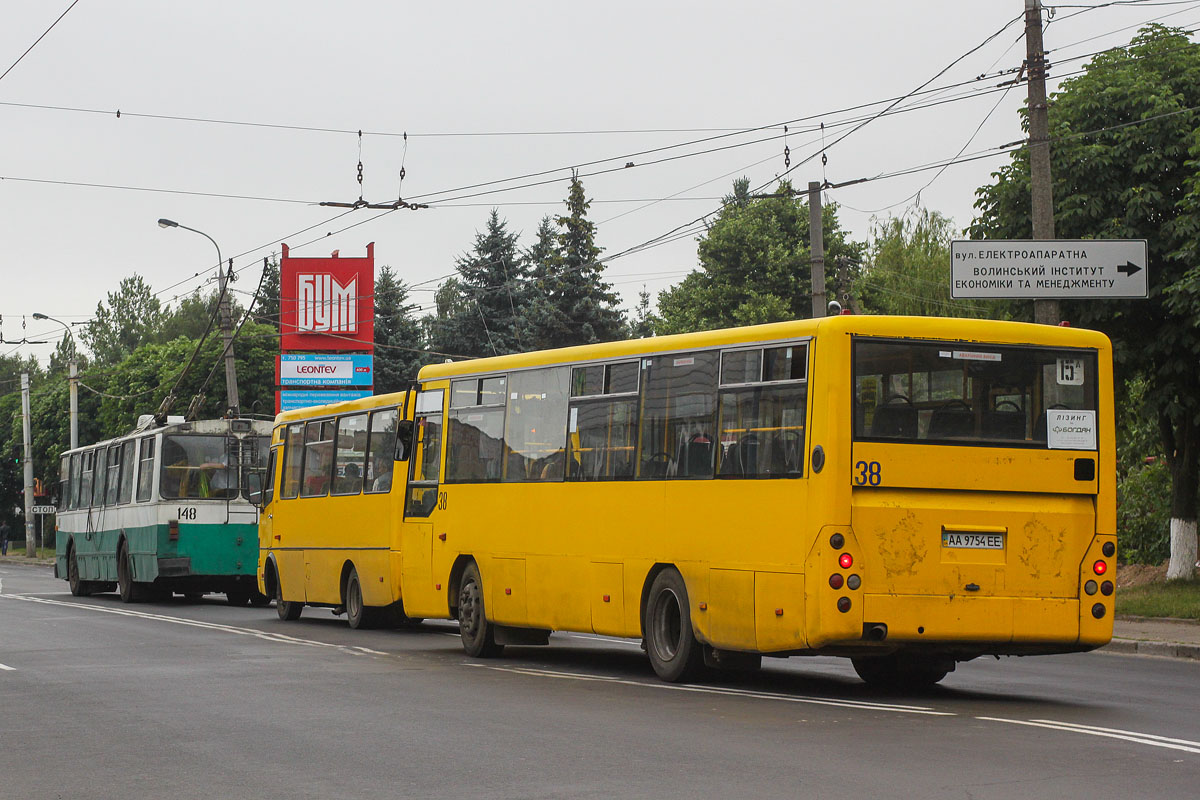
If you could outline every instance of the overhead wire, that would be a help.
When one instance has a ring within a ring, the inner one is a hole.
[[[37,39],[0,75],[1,82],[50,32],[77,4],[80,0],[74,0]]]

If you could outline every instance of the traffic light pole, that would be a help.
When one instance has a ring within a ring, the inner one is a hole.
[[[26,556],[33,559],[36,555],[35,532],[33,518],[34,489],[31,434],[30,389],[30,380],[28,372],[21,374],[23,443],[24,516],[26,539]]]

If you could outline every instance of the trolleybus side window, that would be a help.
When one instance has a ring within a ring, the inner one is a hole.
[[[287,427],[281,494],[281,499],[295,499],[299,494],[303,457],[304,423],[295,423]]]
[[[637,438],[637,393],[639,385],[640,361],[609,364],[577,367],[572,370],[571,399],[568,417],[568,480],[613,480],[633,477]]]
[[[444,390],[421,391],[416,400],[416,418],[408,497],[405,510],[406,517],[428,517],[436,507],[439,492],[442,434],[442,405],[444,398]]]
[[[136,498],[137,502],[146,502],[151,500],[152,496],[154,470],[155,438],[151,436],[142,438],[139,443],[139,461]]]
[[[109,447],[107,457],[105,504],[110,506],[117,505],[121,472],[123,448],[118,442]]]
[[[121,470],[117,502],[121,504],[128,504],[132,499],[135,459],[135,444],[134,440],[127,440],[121,447]]]
[[[93,476],[94,451],[87,451],[80,454],[81,468],[80,484],[76,492],[76,508],[87,508],[91,502],[91,496]]]
[[[761,478],[798,477],[802,475],[807,388],[807,344],[734,350],[722,353],[718,430],[720,441],[718,475],[724,478]]]
[[[75,453],[71,455],[70,471],[71,469],[69,493],[64,498],[64,502],[68,508],[73,509],[78,508],[79,502],[80,467],[82,459],[80,453]]]
[[[370,432],[367,440],[365,493],[383,493],[390,492],[395,464],[397,429],[397,410],[393,408],[372,412],[370,419]]]
[[[454,380],[451,385],[451,407],[448,432],[446,482],[487,482],[500,480],[504,425],[506,376]]]
[[[538,481],[558,481],[563,479],[566,462],[567,412],[570,368],[563,366],[515,373],[509,377],[507,411],[504,427],[503,481],[511,482]]]
[[[102,447],[94,451],[93,470],[93,480],[91,505],[98,508],[103,505],[105,496],[105,485],[107,457],[107,448]]]
[[[328,494],[334,459],[334,444],[335,424],[334,420],[309,421],[305,426],[303,470],[301,480],[301,497],[320,497]]]
[[[366,471],[367,427],[368,418],[366,413],[338,417],[336,428],[336,457],[334,469],[334,480],[332,494],[339,495],[357,494],[361,492]]]
[[[70,479],[70,457],[64,454],[60,460],[60,473],[59,490],[58,494],[61,507],[65,509],[69,507]]]
[[[718,352],[708,351],[688,354],[674,354],[643,359],[643,385],[637,475],[639,479],[712,478],[714,473],[715,453],[715,422]]]

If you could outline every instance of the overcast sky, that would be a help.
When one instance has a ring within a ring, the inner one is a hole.
[[[528,246],[541,217],[561,212],[571,167],[579,167],[605,256],[614,256],[714,212],[738,175],[767,186],[784,171],[787,144],[795,185],[869,178],[984,152],[1020,138],[1018,112],[1026,87],[996,88],[1024,58],[1023,0],[895,0],[688,2],[389,2],[80,0],[0,82],[0,311],[4,341],[60,338],[61,326],[31,319],[36,311],[70,322],[85,321],[121,279],[137,272],[168,305],[212,278],[216,252],[202,236],[156,226],[163,216],[210,234],[242,275],[235,289],[252,294],[265,257],[287,242],[294,255],[362,255],[373,240],[377,267],[390,264],[427,309],[435,287],[470,246],[494,206]],[[974,192],[1007,157],[992,157],[826,191],[855,238],[867,239],[873,218],[903,213],[916,200],[965,226],[971,221]],[[1078,71],[1090,53],[1128,42],[1139,24],[1154,19],[1191,29],[1200,24],[1200,2],[1087,3],[1061,4],[1044,35],[1056,78]],[[632,308],[643,285],[655,296],[696,266],[694,234],[612,259],[605,274]],[[1,74],[71,5],[71,0],[6,1],[0,30]],[[400,196],[431,205],[422,211],[343,211],[317,203],[359,199],[359,159],[364,200],[389,203]],[[856,125],[949,68],[922,92],[847,136]],[[3,344],[0,354],[32,352],[45,361],[52,347]]]

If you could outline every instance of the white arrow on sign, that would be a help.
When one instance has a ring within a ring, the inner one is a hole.
[[[957,298],[1056,299],[1081,298],[1145,298],[1148,294],[1148,248],[1146,240],[955,240],[951,246],[951,296]]]

